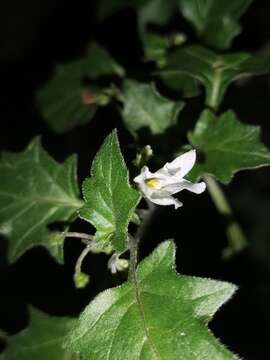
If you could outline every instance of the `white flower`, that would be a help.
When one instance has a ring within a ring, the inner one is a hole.
[[[196,150],[191,150],[179,156],[171,162],[166,164],[160,169],[154,173],[151,173],[148,167],[144,166],[141,170],[141,172],[138,176],[134,178],[134,182],[136,182],[144,196],[152,202],[161,205],[174,205],[176,209],[183,205],[180,201],[170,195],[172,195],[186,189],[194,193],[199,194],[205,190],[206,186],[204,182],[196,183],[194,184],[184,179],[184,176],[191,170],[195,163],[196,159]]]

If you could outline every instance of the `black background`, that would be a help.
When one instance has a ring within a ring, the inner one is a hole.
[[[56,0],[1,0],[0,8],[0,150],[21,151],[35,135],[42,134],[42,144],[54,158],[60,161],[75,152],[79,158],[79,183],[88,175],[92,159],[106,135],[115,127],[119,128],[120,141],[127,160],[133,159],[135,149],[129,146],[132,139],[123,127],[118,114],[113,106],[100,110],[94,120],[85,126],[61,135],[54,134],[43,121],[36,105],[34,95],[36,90],[49,79],[57,63],[71,60],[83,53],[91,39],[96,39],[109,50],[118,62],[126,67],[129,76],[143,80],[149,65],[142,63],[142,50],[136,29],[136,16],[132,10],[123,10],[101,24],[95,23],[95,2],[79,0],[71,2]],[[246,359],[266,359],[268,352],[270,317],[270,225],[268,220],[270,212],[270,170],[266,168],[254,171],[243,171],[236,176],[226,191],[235,211],[237,220],[241,223],[250,241],[250,247],[228,261],[221,260],[221,253],[226,244],[225,232],[227,220],[218,215],[207,193],[197,197],[189,193],[180,193],[185,206],[176,212],[171,209],[160,209],[141,247],[141,256],[145,256],[163,239],[174,238],[178,246],[177,264],[178,270],[185,274],[208,277],[230,281],[238,285],[239,289],[235,297],[218,312],[211,324],[211,330],[231,349]],[[91,283],[85,290],[75,290],[72,281],[73,268],[82,247],[78,241],[69,238],[65,244],[65,266],[58,265],[43,248],[36,248],[23,255],[15,264],[8,266],[5,256],[7,243],[4,238],[0,247],[0,328],[12,335],[25,327],[28,321],[28,304],[33,305],[51,314],[60,315],[76,315],[100,290],[119,283],[122,279],[121,275],[113,277],[106,270],[107,256],[101,255],[88,257],[84,265],[84,270],[91,274]],[[243,84],[231,85],[221,109],[233,108],[243,122],[261,125],[263,141],[270,147],[270,103],[269,78],[265,76],[248,80]],[[244,31],[234,42],[233,51],[255,51],[270,44],[269,22],[270,4],[267,0],[255,0],[241,21]],[[186,130],[192,128],[203,105],[203,96],[190,100],[181,116],[181,124],[177,137],[175,131],[153,140],[152,145],[157,152],[170,153],[170,141],[184,143]],[[168,25],[168,30],[180,30],[187,33],[191,42],[196,40],[193,31],[183,19],[178,16]],[[75,230],[90,232],[90,227],[79,220],[72,226]],[[167,89],[159,89],[166,94]]]

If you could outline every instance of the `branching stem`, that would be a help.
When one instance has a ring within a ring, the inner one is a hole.
[[[82,263],[84,259],[92,249],[92,241],[94,240],[94,236],[89,234],[77,232],[67,232],[66,234],[65,232],[65,237],[67,237],[80,238],[83,243],[87,245],[86,246],[78,258],[75,267],[75,274],[77,273],[81,273],[81,271]]]

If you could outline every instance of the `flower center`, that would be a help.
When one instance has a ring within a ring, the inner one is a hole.
[[[161,188],[161,184],[160,181],[154,178],[149,178],[151,179],[146,179],[145,181],[146,185],[150,187],[155,189],[159,189]]]

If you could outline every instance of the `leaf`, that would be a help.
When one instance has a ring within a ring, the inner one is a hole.
[[[128,225],[131,220],[134,210],[140,198],[139,192],[132,188],[129,184],[129,176],[119,145],[116,130],[107,137],[93,162],[91,169],[91,178],[87,178],[83,184],[83,193],[85,204],[79,211],[80,217],[89,222],[96,227],[95,239],[107,245],[109,240],[117,251],[122,251],[126,250],[127,244],[127,235]]]
[[[67,233],[69,227],[65,226],[60,233],[60,231],[51,231],[48,235],[47,247],[53,257],[57,259],[60,263],[64,263],[64,243],[66,236],[66,231]]]
[[[228,49],[231,45],[234,37],[240,34],[241,30],[238,20],[246,11],[252,2],[252,0],[235,0],[231,1],[223,0],[178,0],[180,9],[184,17],[191,22],[199,37],[203,39],[210,46],[220,49]]]
[[[63,344],[64,340],[74,323],[74,319],[50,316],[42,312],[35,309],[31,309],[31,315],[29,327],[23,330],[19,333],[8,338],[8,345],[6,351],[0,355],[0,360],[32,360],[36,359],[41,360],[76,360],[77,357],[63,348]]]
[[[98,295],[85,309],[67,339],[65,346],[70,350],[80,352],[85,359],[106,360],[124,359],[135,360],[149,359],[172,360],[200,360],[204,359],[227,360],[239,359],[230,352],[210,333],[207,324],[219,307],[231,297],[236,287],[229,283],[181,275],[177,274],[175,270],[175,246],[173,242],[167,241],[161,244],[149,257],[139,264],[134,279],[119,287],[107,290]]]
[[[155,32],[149,31],[145,31],[142,39],[144,51],[144,57],[146,61],[154,61],[158,67],[161,69],[166,66],[167,58],[170,52],[171,48],[182,46],[186,39],[185,35],[180,33],[176,34],[172,34],[168,36],[161,35]],[[162,80],[163,84],[173,91],[180,92],[182,96],[188,98],[197,96],[199,93],[198,84],[197,80],[191,78],[191,77],[184,74],[169,74],[161,72],[160,74],[158,71],[158,77]]]
[[[109,76],[111,75],[124,76],[124,69],[117,64],[106,50],[97,45],[93,44],[86,55],[80,59],[64,64],[58,65],[53,76],[40,90],[37,95],[37,104],[44,119],[53,130],[58,133],[62,133],[71,129],[78,125],[84,125],[92,119],[97,109],[97,102],[95,98],[101,90],[95,87],[85,87],[85,79],[92,81],[102,76]],[[92,101],[85,101],[83,94],[84,91],[88,91]]]
[[[157,91],[153,85],[139,83],[132,80],[128,80],[124,82],[123,93],[124,98],[123,119],[124,123],[129,131],[136,137],[138,131],[142,128],[149,128],[150,132],[154,135],[162,134],[170,127],[177,123],[177,117],[184,104],[183,102],[175,102],[161,96]]]
[[[102,21],[120,11],[127,8],[132,8],[137,11],[138,17],[139,28],[143,28],[149,23],[153,23],[159,25],[165,25],[177,9],[177,1],[175,0],[166,1],[162,0],[132,0],[128,1],[124,0],[99,0],[97,7],[97,15],[99,20]]]
[[[163,65],[163,61],[165,61],[168,50],[170,46],[169,38],[165,36],[160,35],[157,33],[148,31],[145,35],[144,38],[144,43],[143,43],[145,59],[147,61],[154,61],[158,63],[158,64],[162,66]]]
[[[81,205],[81,201],[78,198],[79,193],[77,185],[76,170],[76,158],[72,157],[67,160],[62,164],[55,162],[42,148],[38,139],[36,139],[22,153],[3,153],[0,162],[1,181],[0,184],[0,233],[9,238],[8,255],[9,261],[14,261],[27,250],[33,246],[44,245],[55,254],[54,247],[59,245],[59,242],[51,241],[50,234],[46,226],[55,222],[69,222],[76,214],[76,212]]]
[[[205,86],[206,94],[206,103],[209,107],[218,108],[230,83],[245,76],[258,75],[269,72],[270,68],[270,60],[269,56],[263,55],[258,55],[252,56],[247,53],[237,53],[225,55],[220,55],[199,46],[187,46],[174,51],[168,58],[166,67],[161,71],[159,73],[161,77],[168,76],[177,76],[185,74],[198,81]]]
[[[97,79],[98,77],[116,75],[120,77],[123,77],[126,71],[114,60],[106,49],[94,43],[90,47],[86,57],[82,61],[82,66],[83,74],[91,79]]]
[[[190,98],[198,96],[200,93],[198,83],[197,81],[189,76],[180,73],[178,74],[172,74],[165,72],[160,72],[159,77],[165,86],[166,86],[173,91],[181,93],[181,95],[185,98]]]
[[[154,24],[160,26],[165,26],[170,20],[177,11],[177,1],[175,0],[166,1],[162,0],[147,0],[149,1],[134,0],[137,5],[138,25],[141,38],[143,38],[146,32],[148,24]]]
[[[249,169],[270,165],[270,152],[260,141],[260,127],[256,126],[245,125],[240,122],[231,110],[223,114],[218,118],[209,110],[205,110],[199,119],[193,132],[189,136],[189,141],[201,154],[203,161],[197,162],[191,173],[191,177],[196,179],[200,177],[204,174],[210,174],[214,176],[219,180],[225,184],[229,183],[235,173],[240,170]]]

